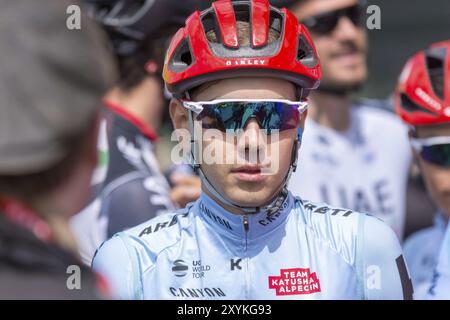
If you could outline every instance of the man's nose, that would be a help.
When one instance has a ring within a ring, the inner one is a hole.
[[[243,133],[239,136],[238,141],[238,148],[240,153],[245,154],[245,158],[248,158],[250,155],[255,156],[252,152],[260,152],[265,149],[264,136],[264,131],[260,127],[260,125],[257,120],[253,118],[248,121],[244,129]]]

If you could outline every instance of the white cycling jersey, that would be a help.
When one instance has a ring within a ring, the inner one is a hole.
[[[443,215],[439,212],[436,216],[433,226],[419,231],[411,235],[405,242],[403,247],[404,255],[411,277],[415,292],[414,299],[425,299],[428,291],[432,283],[433,274],[437,264],[439,253],[444,237],[446,225]]]
[[[155,218],[145,223],[116,235],[101,246],[93,260],[93,268],[106,277],[118,298],[127,299],[409,299],[413,297],[412,286],[396,235],[385,223],[374,217],[349,210],[297,199],[290,193],[280,209],[276,213],[260,212],[248,215],[237,215],[227,211],[204,193],[197,201],[188,205],[184,210]]]
[[[394,115],[385,110],[360,103],[353,105],[351,113],[351,128],[345,133],[340,133],[320,125],[311,119],[307,119],[298,161],[299,165],[296,172],[291,176],[289,188],[294,194],[313,201],[325,202],[335,206],[344,207],[361,212],[368,212],[380,218],[390,225],[401,239],[404,227],[406,183],[410,164],[411,156],[407,127]]]
[[[434,275],[431,287],[430,287],[427,298],[430,299],[445,299],[450,300],[450,224],[449,224],[441,246],[438,262]]]

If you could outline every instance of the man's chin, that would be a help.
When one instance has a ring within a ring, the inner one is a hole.
[[[238,205],[244,207],[262,207],[269,204],[271,201],[273,197],[273,193],[269,195],[258,194],[256,193],[244,192],[240,191],[239,194],[233,194],[228,197],[229,200]]]

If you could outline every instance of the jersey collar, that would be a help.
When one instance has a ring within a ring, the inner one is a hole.
[[[147,125],[142,121],[133,115],[128,112],[123,108],[116,104],[106,99],[103,99],[103,104],[109,109],[115,113],[129,122],[134,126],[146,137],[152,141],[158,140],[158,137],[154,130]]]
[[[235,238],[241,238],[254,239],[266,234],[273,230],[285,222],[289,212],[293,209],[295,200],[290,191],[279,211],[270,216],[264,211],[254,214],[240,215],[234,214],[224,209],[215,201],[204,192],[200,195],[200,199],[195,204],[195,212],[197,212],[207,224],[220,233],[226,236],[231,236]],[[248,228],[245,228],[244,223],[244,219],[248,219]]]

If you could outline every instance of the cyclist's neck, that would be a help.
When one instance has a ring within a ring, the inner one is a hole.
[[[202,192],[206,194],[209,197],[221,207],[227,211],[234,214],[239,215],[245,215],[245,213],[244,211],[237,208],[235,208],[224,203],[223,203],[212,194],[207,189],[202,186]]]
[[[309,99],[310,107],[308,110],[308,117],[322,126],[341,132],[347,131],[351,126],[351,100],[350,95],[336,95],[320,92],[312,92]]]
[[[221,207],[225,210],[233,214],[238,215],[244,215],[248,214],[248,213],[238,208],[233,207],[222,202],[216,197],[207,190],[208,189],[202,186],[202,192],[204,193]],[[271,199],[270,201],[261,205],[262,208],[276,199]]]

